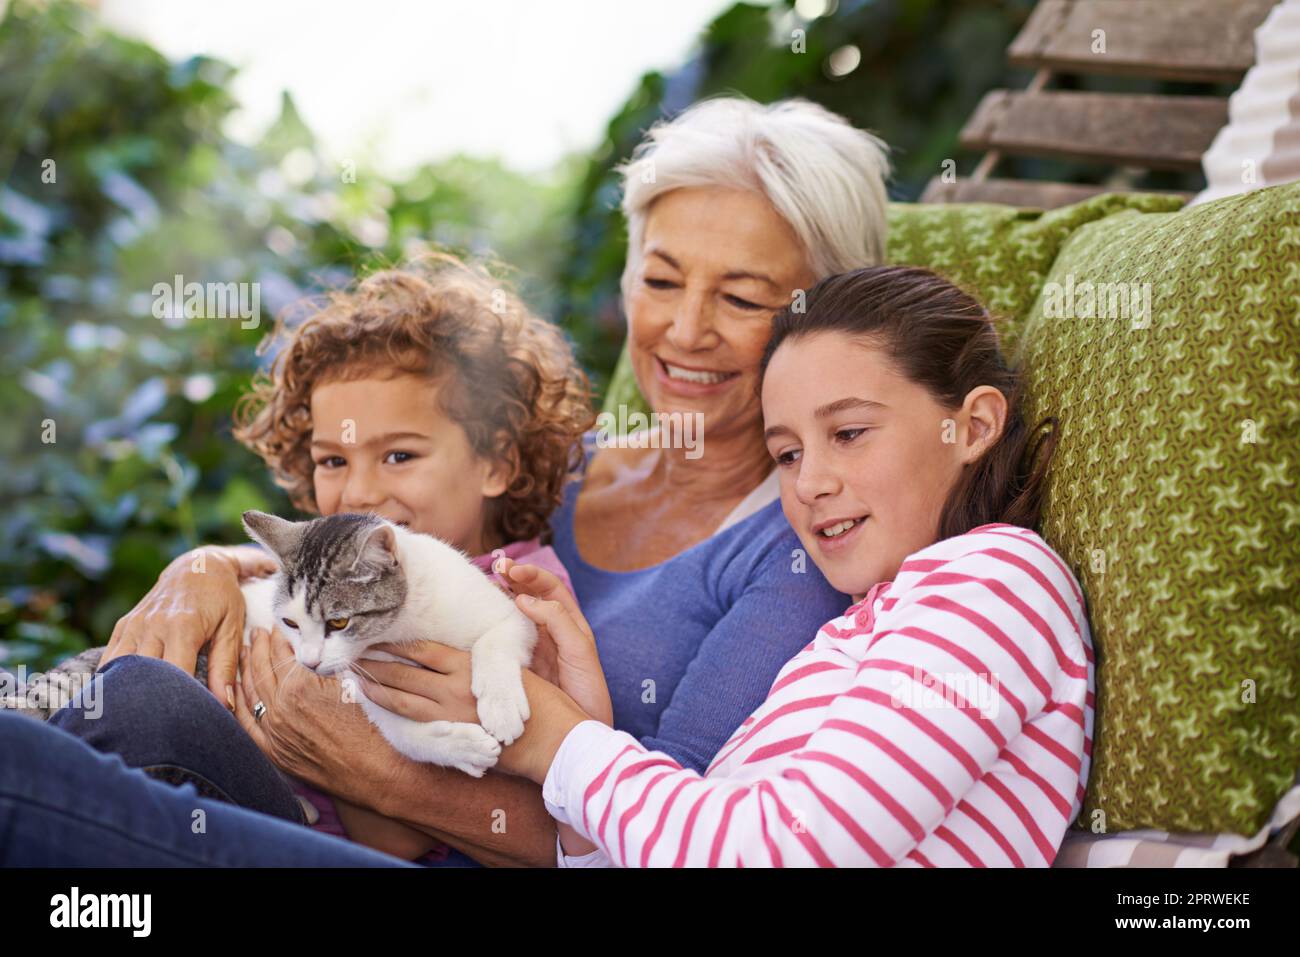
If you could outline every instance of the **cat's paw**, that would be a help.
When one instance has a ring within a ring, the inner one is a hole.
[[[436,734],[438,754],[435,763],[454,768],[474,777],[480,777],[497,763],[502,746],[495,738],[480,726],[470,723],[431,722],[429,727],[438,726]]]
[[[530,715],[528,699],[524,691],[521,677],[515,676],[513,681],[507,680],[495,681],[474,692],[477,700],[477,712],[482,728],[507,747],[522,735],[525,723]]]
[[[521,666],[516,662],[497,656],[489,657],[485,655],[474,657],[471,670],[471,692],[475,696],[480,724],[495,738],[508,746],[521,736],[530,713],[528,700],[523,687]]]

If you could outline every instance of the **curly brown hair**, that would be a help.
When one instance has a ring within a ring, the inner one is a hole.
[[[241,396],[235,407],[233,437],[262,457],[298,509],[318,514],[313,482],[311,390],[327,382],[413,374],[453,384],[440,390],[442,411],[463,429],[475,453],[488,460],[508,463],[510,478],[506,491],[488,504],[485,535],[508,542],[547,534],[549,514],[561,503],[564,481],[581,458],[581,435],[594,424],[590,382],[574,357],[569,342],[556,326],[536,316],[508,286],[481,266],[471,266],[447,254],[430,254],[403,266],[375,272],[351,289],[327,295],[303,322],[290,326],[283,317],[258,347],[259,354],[283,342],[269,370],[255,374],[250,392]]]

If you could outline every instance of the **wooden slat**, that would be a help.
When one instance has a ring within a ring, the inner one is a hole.
[[[1261,24],[1277,0],[1040,0],[1022,31],[1008,49],[1008,60],[1014,66],[1067,73],[1124,74],[1174,80],[1237,83],[1254,61],[1253,31]],[[1098,30],[1104,30],[1105,52],[1094,52],[1094,34]]]
[[[996,90],[987,93],[960,134],[962,147],[975,150],[998,150],[1004,153],[1066,158],[1153,169],[1199,170],[1201,158],[1227,120],[1227,99],[1207,97],[1085,93],[1067,91],[1023,92]]]
[[[1051,209],[1077,202],[1102,194],[1134,191],[1117,187],[1006,179],[988,179],[981,181],[958,179],[954,182],[946,183],[939,177],[933,177],[920,198],[920,203],[995,203],[1015,206]],[[1190,199],[1193,194],[1175,191],[1160,191]]]

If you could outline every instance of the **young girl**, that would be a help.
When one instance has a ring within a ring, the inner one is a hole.
[[[801,865],[1050,866],[1066,828],[1078,812],[1088,773],[1093,723],[1093,654],[1082,594],[1072,573],[1034,530],[1054,437],[1035,442],[1021,415],[1017,376],[1004,365],[989,316],[977,302],[932,272],[907,267],[874,267],[827,278],[810,291],[806,314],[778,315],[762,366],[762,400],[768,449],[778,468],[784,513],[829,581],[857,602],[825,626],[779,674],[764,703],[742,724],[702,776],[608,726],[609,700],[590,629],[558,581],[541,569],[499,562],[528,614],[548,627],[560,650],[560,689],[526,673],[532,715],[522,739],[502,753],[500,768],[535,780],[559,823],[561,866]],[[419,671],[425,716],[467,721],[473,713],[466,654],[430,642],[410,654],[440,673]],[[408,664],[384,663],[375,678],[413,688]]]
[[[237,407],[235,437],[262,457],[298,509],[321,515],[349,512],[373,513],[418,532],[435,535],[471,556],[487,575],[494,556],[540,564],[568,584],[562,565],[541,538],[580,448],[582,434],[593,423],[588,382],[559,330],[536,316],[491,277],[444,255],[413,266],[372,274],[353,291],[333,295],[323,307],[290,331],[281,326],[263,345],[284,343],[268,375],[259,376]],[[446,846],[415,829],[294,782],[311,826],[411,860],[431,851],[434,860],[448,855]]]

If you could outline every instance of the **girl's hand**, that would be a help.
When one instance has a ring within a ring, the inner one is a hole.
[[[557,650],[558,688],[526,668],[522,673],[531,714],[522,737],[503,751],[497,767],[541,783],[564,736],[579,722],[593,718],[612,726],[612,705],[596,651],[594,637],[573,596],[555,576],[536,566],[519,565],[502,558],[496,566],[518,592],[515,605],[554,641]],[[478,724],[476,700],[471,692],[470,653],[431,641],[371,646],[419,662],[424,668],[393,662],[365,660],[360,669],[366,695],[386,709],[417,721],[443,720]]]
[[[471,691],[471,653],[430,641],[397,644],[379,644],[371,647],[420,662],[422,668],[398,662],[364,660],[359,669],[366,696],[386,709],[418,722],[446,721],[478,724],[476,699]],[[592,717],[563,691],[524,668],[522,676],[531,711],[523,735],[510,746],[503,749],[495,769],[542,782],[563,739],[574,726]]]
[[[558,655],[554,640],[544,628],[539,627],[537,641],[534,647],[532,657],[528,667],[540,677],[553,684],[557,684],[559,677],[557,660]],[[501,569],[507,569],[514,564],[513,560],[503,557],[496,560],[492,567],[494,574],[491,578],[492,582],[509,597],[513,600],[516,596],[514,584],[501,574]]]
[[[573,595],[554,574],[538,566],[518,563],[503,557],[492,566],[517,592],[516,606],[538,626],[540,648],[547,644],[554,648],[556,677],[553,681],[594,718],[612,726],[612,706],[592,630]]]

